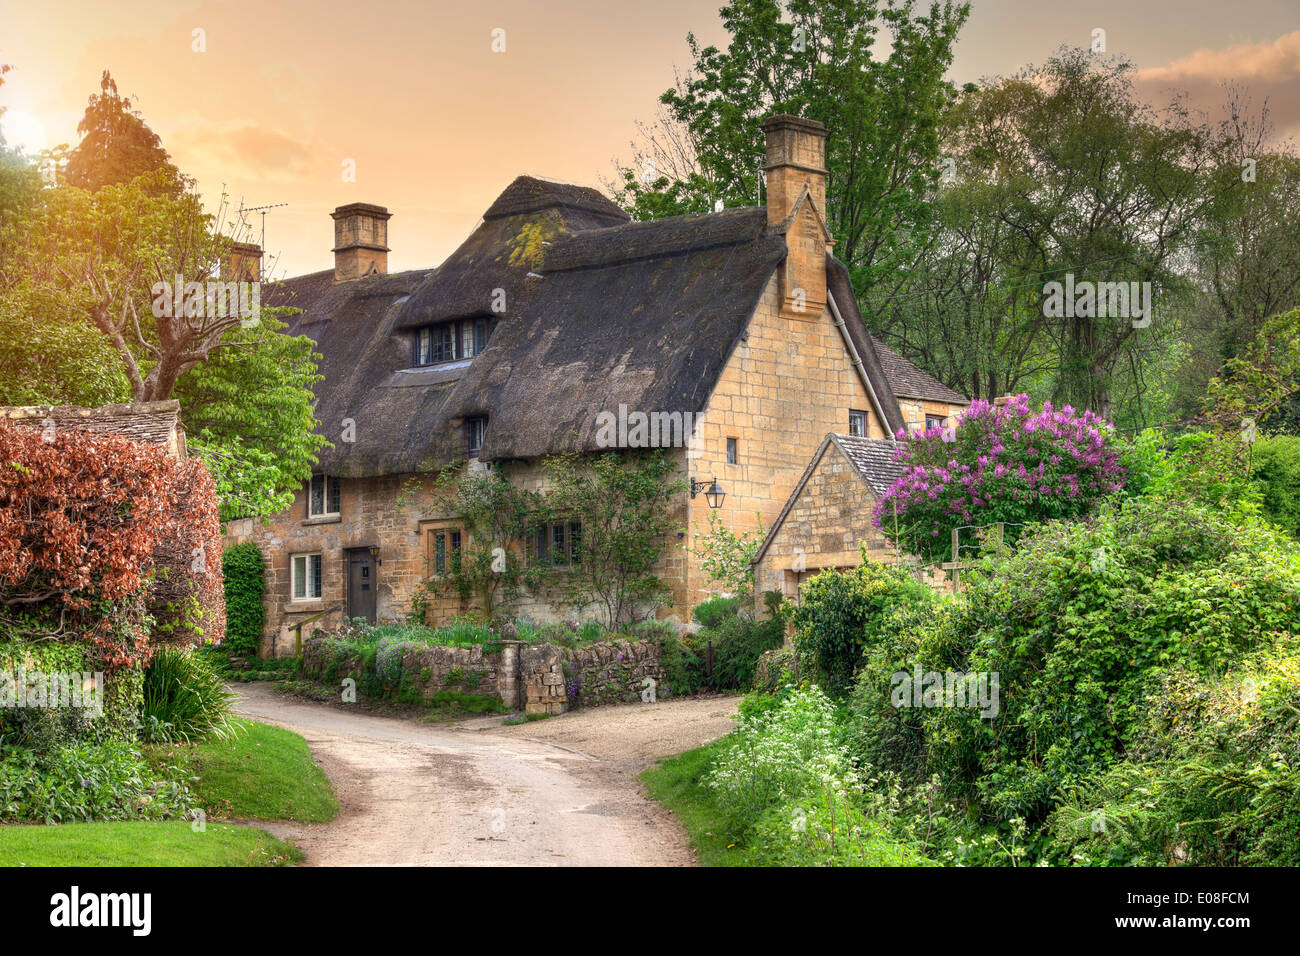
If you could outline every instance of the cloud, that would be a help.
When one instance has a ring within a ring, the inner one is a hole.
[[[1225,100],[1224,83],[1231,83],[1248,90],[1257,109],[1267,97],[1272,120],[1280,133],[1295,133],[1300,125],[1300,29],[1270,41],[1240,43],[1219,50],[1199,49],[1166,65],[1138,70],[1136,78],[1137,85],[1158,102],[1157,94],[1174,89],[1186,91],[1192,104],[1206,111],[1213,118],[1219,117]]]
[[[247,123],[187,127],[172,134],[173,154],[181,168],[219,165],[236,171],[275,178],[294,177],[306,171],[311,161],[311,152],[301,140],[282,131]]]

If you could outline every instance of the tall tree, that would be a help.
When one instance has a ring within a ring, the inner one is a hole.
[[[43,188],[33,168],[27,171],[25,200],[8,213],[5,164],[0,166],[0,404],[98,404],[178,398],[191,449],[205,461],[216,480],[224,517],[273,513],[283,509],[310,473],[325,440],[316,434],[311,386],[319,380],[313,343],[306,337],[285,335],[282,317],[295,310],[260,308],[261,282],[244,282],[231,300],[223,271],[231,248],[222,223],[225,197],[216,215],[206,214],[193,183],[170,164],[156,139],[105,76],[104,93],[93,100],[82,129],[87,133],[61,181]],[[67,182],[78,170],[93,191]]]
[[[719,201],[731,206],[757,203],[764,147],[759,121],[771,113],[791,113],[822,121],[830,129],[826,161],[830,176],[826,212],[838,255],[849,267],[857,289],[896,278],[911,261],[929,226],[926,193],[937,175],[939,118],[954,92],[944,78],[958,31],[970,13],[968,3],[934,2],[923,15],[914,0],[736,0],[719,11],[731,39],[726,50],[700,46],[692,33],[687,39],[694,62],[691,72],[660,98],[694,154],[699,174],[684,177],[665,171],[663,181],[633,191],[642,209],[654,207],[646,191],[664,194],[668,211],[701,210]],[[891,45],[887,58],[873,55],[882,33]]]
[[[956,223],[927,254],[969,263],[973,257],[989,257],[993,282],[965,290],[978,301],[981,316],[997,315],[997,334],[976,328],[960,344],[983,354],[954,381],[987,398],[1034,368],[1045,380],[1046,396],[1110,417],[1114,380],[1136,349],[1148,347],[1153,336],[1169,337],[1188,289],[1187,266],[1200,222],[1215,197],[1217,140],[1210,125],[1194,120],[1179,99],[1158,110],[1136,97],[1131,64],[1066,47],[1045,64],[967,91],[949,114],[947,143],[957,184],[968,203],[957,202]],[[1080,283],[1151,283],[1154,315],[1100,316],[1101,309],[1075,304],[1057,314],[1043,303],[1046,283],[1070,277]],[[912,338],[931,316],[951,309],[950,303],[895,318]],[[879,315],[893,306],[868,295],[867,311]],[[1001,313],[1008,292],[1015,292],[1013,313]],[[977,223],[986,215],[996,218],[997,229]],[[1024,341],[1034,341],[1033,350],[1019,348]],[[970,376],[976,370],[996,373]]]
[[[173,175],[149,181],[153,189],[180,190],[178,172],[156,133],[147,125],[138,111],[133,108],[132,98],[121,96],[109,71],[102,73],[100,93],[91,95],[86,111],[77,128],[82,140],[68,155],[66,171],[67,182],[93,192],[105,186],[127,183],[146,173],[164,169]]]

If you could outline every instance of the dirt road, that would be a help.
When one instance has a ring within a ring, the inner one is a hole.
[[[729,732],[738,698],[672,701],[585,710],[515,727],[502,727],[500,716],[440,725],[350,712],[346,709],[281,697],[267,684],[239,684],[238,714],[302,733],[338,792],[342,812],[331,824],[258,824],[282,837],[294,837],[305,852],[307,865],[691,865],[695,862],[679,825],[647,796],[636,775],[657,758],[698,746]]]

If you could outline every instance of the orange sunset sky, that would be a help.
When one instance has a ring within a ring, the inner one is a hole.
[[[379,203],[390,208],[391,271],[436,265],[466,236],[494,197],[520,172],[598,186],[616,158],[630,159],[635,119],[652,120],[657,96],[690,61],[684,36],[692,30],[703,43],[724,43],[717,0],[564,0],[560,2],[348,2],[61,2],[0,0],[0,61],[14,67],[0,92],[6,138],[30,150],[76,141],[75,127],[105,67],[136,104],[181,169],[195,178],[213,207],[224,184],[236,205],[289,204],[267,216],[267,252],[277,256],[276,277],[331,267],[331,209],[352,200]],[[1108,52],[1125,54],[1137,64],[1142,90],[1162,103],[1176,86],[1217,120],[1225,79],[1249,86],[1256,107],[1267,97],[1279,136],[1300,133],[1300,0],[1100,0],[974,0],[950,76],[957,83],[1016,71],[1021,65],[1043,61],[1062,44],[1088,46],[1094,27],[1106,29]],[[506,53],[491,52],[491,31],[506,30]],[[341,163],[356,160],[357,182],[342,182]],[[192,51],[192,30],[205,30],[206,52]]]

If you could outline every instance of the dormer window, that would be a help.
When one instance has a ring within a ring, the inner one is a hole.
[[[434,365],[472,358],[486,348],[490,333],[490,324],[487,317],[441,323],[421,328],[416,332],[414,342],[414,364],[418,366]]]

